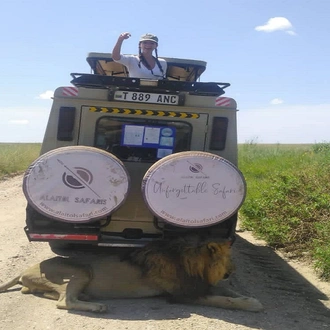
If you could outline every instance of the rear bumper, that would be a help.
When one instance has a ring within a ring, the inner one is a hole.
[[[144,245],[153,240],[173,238],[192,234],[201,236],[206,239],[213,239],[217,240],[222,239],[228,240],[234,243],[237,218],[237,214],[224,221],[212,226],[199,228],[186,228],[173,226],[165,223],[162,227],[158,226],[153,233],[145,230],[150,227],[143,228],[135,224],[136,228],[125,228],[125,225],[120,229],[116,227],[117,230],[111,230],[109,226],[105,226],[98,222],[88,224],[78,225],[74,223],[66,223],[52,220],[34,212],[28,214],[26,223],[25,232],[29,241],[65,244],[79,244],[104,247],[139,247]],[[132,222],[127,222],[126,225],[130,226]]]

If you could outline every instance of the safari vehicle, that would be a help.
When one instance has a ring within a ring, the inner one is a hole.
[[[237,106],[234,99],[222,96],[230,83],[200,82],[200,77],[206,68],[206,62],[186,59],[165,58],[168,64],[167,80],[152,80],[129,78],[125,67],[113,61],[110,54],[90,53],[87,58],[92,73],[71,73],[73,86],[56,88],[40,156],[24,174],[23,190],[27,200],[26,223],[25,231],[30,241],[47,241],[53,248],[68,244],[83,244],[107,247],[133,247],[142,246],[151,240],[170,237],[195,232],[201,235],[234,240],[238,209],[244,201],[246,187],[243,175],[237,168],[237,141],[236,118]]]

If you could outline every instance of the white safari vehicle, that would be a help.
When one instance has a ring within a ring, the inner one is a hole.
[[[56,89],[40,155],[24,174],[23,190],[27,200],[26,225],[25,230],[29,241],[47,241],[53,249],[63,246],[78,246],[131,247],[142,246],[151,240],[195,233],[209,237],[234,239],[238,211],[245,198],[246,188],[244,177],[237,167],[237,141],[236,118],[237,106],[234,99],[222,96],[230,83],[200,82],[199,78],[206,68],[206,63],[201,61],[171,58],[166,58],[168,65],[167,80],[150,80],[130,78],[125,67],[112,61],[111,54],[89,53],[87,59],[92,71],[88,74],[72,73],[72,87],[60,87]]]

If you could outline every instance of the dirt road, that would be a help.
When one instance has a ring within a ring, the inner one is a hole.
[[[224,310],[207,307],[168,304],[163,299],[122,300],[108,301],[109,313],[102,315],[80,312],[70,312],[56,309],[54,301],[30,295],[22,295],[17,288],[5,293],[0,293],[0,330],[29,329],[46,330],[44,329],[69,330],[81,329],[96,330],[100,329],[167,330],[244,329],[287,330],[309,330],[330,329],[330,284],[319,281],[311,269],[304,264],[286,261],[273,251],[254,239],[249,233],[240,233],[233,249],[237,272],[232,279],[230,285],[237,291],[257,298],[265,305],[265,311],[260,313]],[[0,183],[0,283],[8,280],[30,265],[53,255],[46,243],[29,243],[24,233],[26,203],[21,189],[22,177],[18,176]]]

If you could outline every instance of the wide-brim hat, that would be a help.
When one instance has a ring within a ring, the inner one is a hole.
[[[142,35],[140,38],[139,42],[146,41],[152,41],[158,44],[158,37],[155,35],[147,33],[147,34]]]

